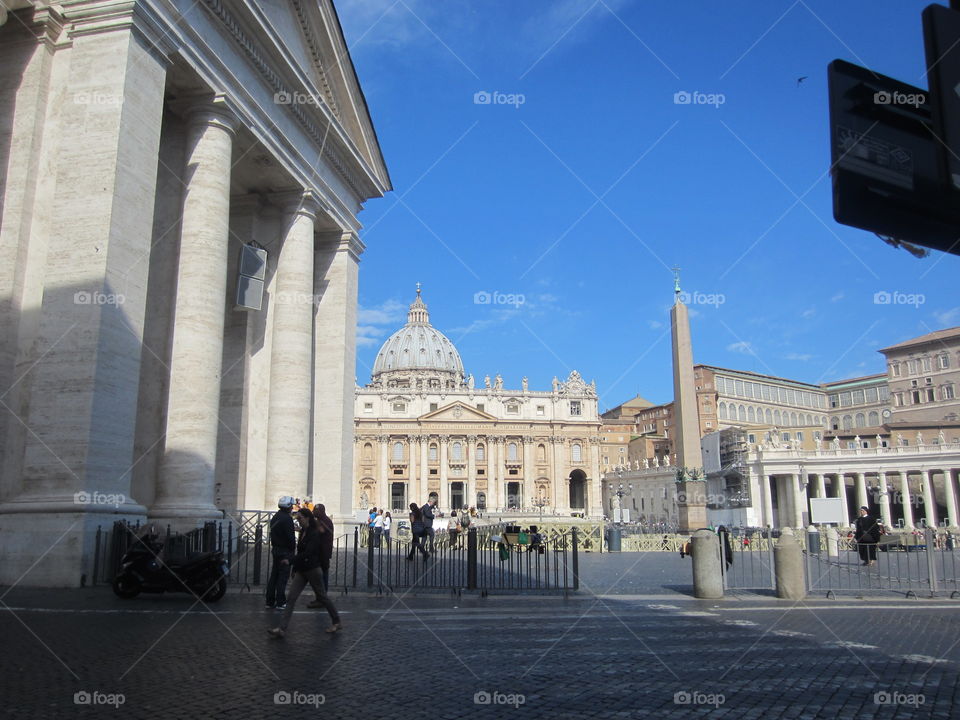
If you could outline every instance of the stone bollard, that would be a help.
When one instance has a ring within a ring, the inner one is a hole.
[[[797,541],[792,529],[784,527],[780,538],[774,549],[774,561],[777,598],[800,600],[806,596],[803,553],[800,545]]]
[[[713,599],[724,597],[722,572],[721,567],[720,547],[717,534],[707,529],[702,529],[695,532],[692,538],[694,595],[698,598]]]
[[[827,553],[830,558],[836,558],[839,554],[839,534],[836,528],[831,525],[827,530],[826,534],[827,536]]]
[[[821,547],[820,532],[815,526],[811,525],[806,529],[807,539],[807,549],[809,553],[816,555],[820,555]]]

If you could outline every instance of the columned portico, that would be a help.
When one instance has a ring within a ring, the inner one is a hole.
[[[878,474],[879,496],[879,502],[883,526],[888,529],[893,527],[893,522],[891,513],[889,491],[889,485],[886,471],[881,470]]]
[[[935,500],[934,483],[934,476],[935,470],[929,469],[924,472],[922,478],[922,494],[924,502],[925,512],[925,522],[927,527],[936,528],[938,524],[937,509]]]
[[[151,519],[185,529],[195,527],[197,520],[222,517],[214,503],[214,469],[216,463],[224,325],[224,303],[229,235],[230,185],[235,118],[223,98],[212,101],[198,101],[185,110],[188,125],[187,166],[190,170],[184,194],[174,315],[176,319],[172,338],[164,450],[157,478],[155,502],[148,513]]]
[[[948,526],[956,528],[960,519],[958,515],[957,495],[955,486],[954,471],[946,467],[943,472],[947,513]]]
[[[909,470],[900,471],[900,482],[901,504],[903,515],[903,524],[905,528],[914,529],[913,501],[909,481]]]

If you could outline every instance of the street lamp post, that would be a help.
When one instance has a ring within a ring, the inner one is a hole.
[[[621,517],[619,522],[622,523],[622,498],[627,495],[632,493],[632,484],[628,484],[625,491],[624,486],[621,482],[616,487],[613,483],[609,484],[609,488],[612,494],[616,495],[618,508],[621,510]],[[622,477],[622,472],[618,472],[618,477]]]

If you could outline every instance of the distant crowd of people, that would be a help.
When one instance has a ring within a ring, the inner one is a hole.
[[[437,493],[430,493],[428,500],[422,507],[414,503],[410,503],[408,518],[411,535],[411,547],[407,557],[407,561],[412,561],[417,552],[421,553],[425,560],[429,559],[430,554],[435,552],[435,540],[437,529],[442,529],[440,523],[444,517],[443,513],[437,510],[438,498]],[[391,541],[392,516],[390,512],[374,507],[369,510],[367,522],[371,542],[374,547],[380,547],[384,541],[389,545]],[[451,547],[456,547],[460,534],[468,529],[472,522],[472,518],[478,516],[476,509],[471,507],[459,511],[453,510],[447,520],[445,528],[449,535]]]

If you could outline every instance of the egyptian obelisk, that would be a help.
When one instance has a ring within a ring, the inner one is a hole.
[[[678,481],[678,503],[680,532],[695,530],[706,526],[706,482],[689,479],[685,474],[696,470],[701,477],[703,465],[700,442],[700,430],[688,310],[682,299],[679,278],[679,268],[675,268],[674,303],[670,312],[671,324],[674,391],[674,444],[678,474],[684,471],[684,478]]]

